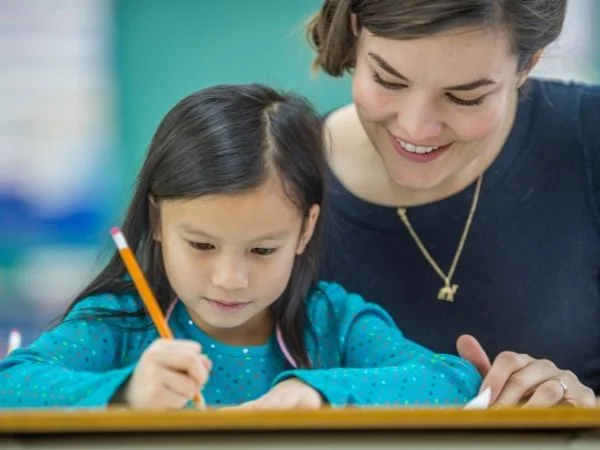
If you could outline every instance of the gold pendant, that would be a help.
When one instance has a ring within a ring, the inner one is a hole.
[[[448,302],[453,302],[458,288],[458,284],[453,284],[451,285],[449,281],[446,281],[446,282],[445,286],[441,288],[438,294],[438,300],[440,300]]]

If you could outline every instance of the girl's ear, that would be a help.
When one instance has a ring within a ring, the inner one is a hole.
[[[158,203],[152,194],[148,194],[148,210],[150,230],[153,239],[158,242],[161,242],[160,212]]]
[[[307,219],[305,220],[304,227],[297,246],[296,254],[302,254],[313,235],[319,217],[320,211],[320,205],[314,204],[310,207]]]
[[[352,31],[355,37],[357,37],[359,32],[358,21],[357,15],[355,13],[351,13],[350,16],[351,25]]]

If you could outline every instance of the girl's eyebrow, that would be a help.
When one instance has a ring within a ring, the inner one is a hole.
[[[213,240],[219,240],[219,238],[199,229],[193,227],[186,224],[182,224],[179,228],[183,231],[188,234],[204,237]],[[282,239],[290,235],[289,230],[282,230],[277,232],[271,233],[254,238],[250,241],[276,240]]]

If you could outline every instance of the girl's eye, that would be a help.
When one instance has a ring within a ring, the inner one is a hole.
[[[254,253],[260,256],[267,256],[272,254],[278,249],[274,248],[255,248],[251,251]]]
[[[482,104],[485,97],[485,96],[480,97],[472,100],[466,100],[458,98],[451,94],[446,94],[448,99],[453,102],[461,106],[475,106],[480,105]]]
[[[214,247],[212,244],[196,242],[192,242],[190,241],[189,243],[192,248],[199,251],[206,251],[214,249]]]
[[[399,90],[405,88],[406,86],[405,84],[397,83],[391,83],[384,80],[383,80],[377,72],[373,72],[372,75],[372,79],[378,84],[383,87],[387,89],[394,90]]]

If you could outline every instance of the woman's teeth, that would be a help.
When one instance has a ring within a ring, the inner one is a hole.
[[[412,144],[402,140],[397,139],[397,142],[407,151],[412,153],[423,154],[431,153],[433,151],[439,148],[440,147],[426,146],[421,146]]]

